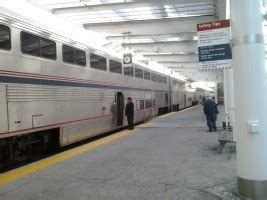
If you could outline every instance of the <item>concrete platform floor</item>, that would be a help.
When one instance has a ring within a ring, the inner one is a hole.
[[[238,199],[235,194],[236,188],[236,167],[235,146],[232,144],[227,144],[222,154],[218,154],[218,133],[207,133],[206,122],[202,120],[202,107],[198,106],[188,110],[159,117],[146,124],[141,125],[128,135],[124,137],[62,162],[9,183],[0,187],[0,200],[99,200],[126,200],[130,199],[155,200],[170,200],[177,199],[181,200]]]

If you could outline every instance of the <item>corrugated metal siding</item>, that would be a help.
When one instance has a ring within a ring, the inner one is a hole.
[[[114,92],[109,90],[97,89],[78,88],[66,87],[56,87],[28,85],[8,85],[7,88],[7,101],[9,102],[40,101],[57,101],[80,100],[88,100],[109,99],[114,99]]]
[[[115,119],[111,117],[106,117],[108,118],[99,118],[92,121],[89,121],[77,124],[67,125],[63,126],[62,128],[61,141],[61,145],[63,146],[94,136],[100,133],[103,133],[112,129],[112,123]]]

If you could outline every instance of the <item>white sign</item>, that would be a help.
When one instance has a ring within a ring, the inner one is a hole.
[[[230,42],[230,22],[231,21],[227,20],[220,21],[207,23],[197,24],[198,36],[198,42],[199,64],[201,71],[214,70],[229,68],[231,67],[231,62],[232,56]]]

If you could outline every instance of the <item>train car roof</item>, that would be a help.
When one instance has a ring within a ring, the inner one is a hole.
[[[87,44],[84,44],[68,37],[62,35],[64,35],[64,34],[56,32],[49,31],[49,28],[44,25],[39,23],[35,21],[24,17],[11,11],[1,7],[0,10],[0,23],[1,23],[14,27],[21,29],[21,30],[25,31],[56,41],[75,47],[84,50],[89,51],[98,55],[103,56],[109,59],[116,60],[114,61],[122,62],[122,58],[113,55],[103,49],[101,49],[95,48]],[[144,64],[139,62],[134,61],[132,65],[134,67],[136,67],[156,74],[160,74],[163,76],[168,76],[168,75],[158,71],[152,69],[147,67],[148,66]],[[175,78],[178,80],[180,79]],[[179,80],[182,81],[184,80]]]

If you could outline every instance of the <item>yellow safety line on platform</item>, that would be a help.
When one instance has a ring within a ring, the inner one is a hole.
[[[159,117],[157,118],[161,118],[160,119],[168,117],[174,114],[177,114],[177,112],[173,112],[166,114]]]
[[[192,106],[194,107],[190,107],[180,111],[174,112],[169,113],[161,116],[158,118],[162,118],[160,119],[168,117],[174,114],[176,114],[180,112],[184,112],[194,108],[197,106]]]
[[[200,105],[198,105],[196,106],[190,107],[180,111],[178,112],[184,112],[192,109],[198,106]]]
[[[125,130],[120,132],[103,138],[87,144],[81,146],[61,153],[55,155],[41,160],[22,167],[13,170],[2,174],[0,174],[0,185],[2,185],[22,177],[30,174],[39,170],[41,170],[50,166],[58,163],[75,156],[86,152],[91,150],[95,148],[108,143],[123,137],[134,131]]]
[[[138,128],[146,128],[151,127],[153,123],[149,122],[143,124],[141,124],[135,127]]]

